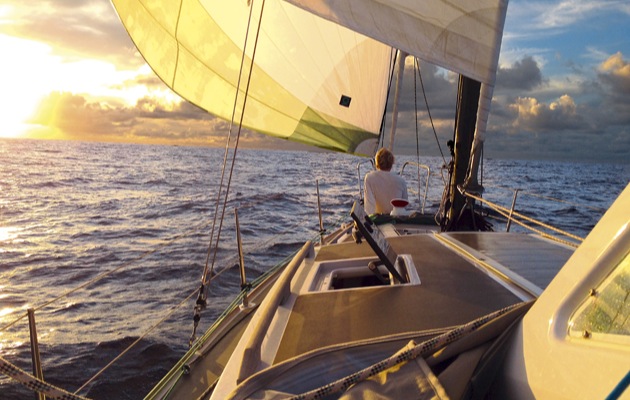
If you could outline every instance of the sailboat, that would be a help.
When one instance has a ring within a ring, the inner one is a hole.
[[[157,75],[180,96],[236,126],[334,151],[372,156],[383,139],[383,119],[393,70],[403,71],[406,54],[460,74],[452,167],[438,221],[423,217],[367,216],[359,200],[351,209],[352,221],[316,243],[307,242],[288,264],[272,273],[253,290],[243,281],[242,304],[233,306],[202,337],[191,343],[191,349],[147,397],[152,399],[385,398],[599,398],[622,395],[629,382],[630,286],[630,187],[626,190],[578,249],[541,236],[484,231],[486,226],[474,207],[484,193],[477,176],[494,85],[507,6],[507,0],[461,1],[238,1],[227,4],[215,1],[149,2],[113,0],[114,6],[138,49]],[[533,282],[524,278],[531,268],[552,270],[547,282]],[[196,311],[203,309],[205,271]]]
[[[486,231],[487,225],[474,207],[484,199],[477,177],[498,62],[508,0],[349,1],[259,0],[223,2],[215,0],[156,1],[112,0],[121,20],[145,60],[166,84],[185,99],[219,117],[232,121],[235,133],[243,128],[333,151],[372,156],[383,141],[383,121],[393,70],[403,70],[407,54],[460,74],[453,161],[438,218],[413,211],[408,215],[367,215],[359,198],[348,212],[351,220],[318,240],[306,242],[290,261],[253,284],[243,276],[242,295],[207,331],[191,340],[191,349],[146,397],[150,399],[491,398],[621,398],[630,394],[630,185],[579,247],[538,235]],[[204,271],[195,311],[197,320],[203,312],[211,268]],[[550,271],[540,282],[528,279],[532,268]],[[236,158],[238,132],[225,152]]]

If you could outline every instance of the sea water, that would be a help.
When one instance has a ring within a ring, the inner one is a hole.
[[[360,192],[359,177],[372,167],[365,159],[337,153],[254,150],[237,150],[235,168],[223,168],[224,150],[210,148],[5,139],[0,140],[0,355],[28,372],[32,371],[26,309],[34,309],[45,380],[73,393],[132,343],[139,343],[78,393],[95,399],[135,399],[143,397],[185,352],[192,332],[193,305],[205,265],[217,272],[226,269],[210,286],[208,306],[202,315],[199,331],[203,332],[237,294],[241,283],[235,265],[238,261],[234,220],[237,209],[248,278],[255,278],[319,233],[317,186],[326,227],[349,220],[348,211]],[[484,198],[509,208],[517,188],[517,210],[584,238],[630,180],[629,165],[567,163],[543,161],[485,160],[483,167]],[[420,170],[412,163],[404,171],[414,208],[436,213],[447,174],[442,158],[400,156],[394,168],[400,169],[406,160],[427,166]],[[27,390],[0,375],[0,399],[18,399],[34,396]],[[425,177],[428,166],[431,180],[425,201],[423,180],[416,184],[416,176]],[[497,221],[494,229],[505,230],[505,221]]]

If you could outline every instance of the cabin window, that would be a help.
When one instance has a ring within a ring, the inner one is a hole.
[[[630,253],[628,253],[609,276],[596,288],[590,294],[586,300],[573,315],[569,324],[569,332],[571,336],[592,339],[626,343],[630,342]]]

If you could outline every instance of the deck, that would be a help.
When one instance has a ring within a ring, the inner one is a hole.
[[[471,253],[478,253],[485,262],[491,260],[515,271],[529,279],[537,286],[544,288],[572,253],[570,249],[526,235],[512,234],[481,235],[473,233],[458,234],[452,233],[445,239],[469,250],[465,255],[442,242],[432,234],[407,235],[389,238],[389,243],[398,254],[411,254],[422,285],[381,286],[301,294],[296,299],[274,362],[278,362],[320,347],[407,332],[414,332],[448,327],[465,323],[483,315],[521,301],[519,296],[506,288],[500,280],[492,279]],[[314,262],[370,256],[374,254],[366,244],[345,243],[322,248]]]

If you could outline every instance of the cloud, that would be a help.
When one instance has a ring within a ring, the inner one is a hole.
[[[114,106],[102,101],[90,102],[83,96],[65,92],[53,92],[43,100],[36,114],[29,122],[52,129],[64,138],[79,140],[121,140],[156,143],[180,140],[190,144],[212,144],[217,136],[224,132],[225,123],[214,117],[185,102],[167,107],[158,100],[150,98],[142,98],[134,107]]]
[[[573,99],[568,95],[564,95],[549,104],[540,103],[535,98],[527,97],[520,97],[508,107],[517,115],[512,125],[520,131],[529,131],[533,132],[544,131],[552,131],[579,130],[584,128],[586,122],[578,111],[578,108]]]
[[[518,26],[517,31],[525,32],[528,30],[533,34],[541,34],[540,30],[554,30],[563,29],[589,19],[609,13],[617,13],[630,14],[630,7],[626,2],[617,0],[562,0],[546,1],[527,1],[513,2],[509,5],[508,14],[511,24]]]
[[[591,16],[595,11],[600,11],[610,3],[609,1],[594,1],[572,0],[563,0],[555,4],[551,5],[547,11],[539,15],[539,26],[549,28],[563,27],[574,24]]]
[[[67,0],[63,1],[47,0],[38,1],[36,6],[26,7],[21,0],[17,0],[11,10],[8,21],[0,25],[0,32],[48,44],[53,50],[55,55],[62,57],[65,61],[75,61],[79,59],[97,59],[111,62],[121,68],[135,69],[144,63],[112,8],[111,3],[107,0]]]
[[[229,131],[229,123],[211,115],[188,102],[166,103],[157,98],[147,97],[140,99],[135,106],[125,106],[120,103],[111,103],[103,101],[90,101],[85,96],[64,92],[53,92],[43,100],[37,112],[28,122],[40,127],[39,131],[44,133],[42,137],[50,138],[50,132],[55,132],[58,139],[145,143],[214,146],[224,147]],[[244,148],[280,148],[298,150],[310,149],[303,145],[290,143],[285,140],[270,137],[247,130],[241,131],[240,146]],[[236,130],[231,137],[236,138]]]
[[[622,52],[618,52],[611,56],[599,66],[599,78],[612,92],[616,96],[630,96],[630,63],[623,59]]]
[[[496,86],[501,88],[512,89],[530,90],[539,86],[543,83],[542,75],[541,71],[533,57],[528,56],[514,63],[511,67],[505,68],[500,67],[497,74]]]
[[[624,59],[622,52],[617,52],[611,56],[599,65],[596,81],[592,86],[602,101],[597,108],[595,115],[598,125],[621,130],[625,132],[627,140],[630,141],[628,134],[630,123],[630,62]]]

